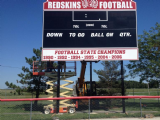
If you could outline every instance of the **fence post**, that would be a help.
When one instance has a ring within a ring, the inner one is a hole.
[[[158,97],[159,95],[159,87],[158,89]],[[159,97],[158,99],[158,106],[159,104]]]
[[[142,108],[141,101],[141,97],[140,100],[140,106],[141,118],[142,116]]]
[[[5,100],[6,98],[6,89],[5,91]],[[6,105],[6,102],[5,103]]]
[[[31,100],[30,112],[30,120],[32,119],[32,102]]]
[[[90,120],[90,98],[89,101],[89,108],[88,113],[89,111],[88,115],[89,113],[89,120]]]

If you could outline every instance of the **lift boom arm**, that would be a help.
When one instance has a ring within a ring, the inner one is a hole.
[[[84,79],[85,72],[86,68],[86,62],[83,61],[82,63],[81,70],[80,77],[78,78],[79,88],[82,88],[85,80]]]

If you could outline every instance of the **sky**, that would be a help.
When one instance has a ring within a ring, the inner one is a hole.
[[[33,56],[33,48],[39,49],[42,45],[42,33],[43,3],[47,0],[0,0],[0,89],[8,88],[5,84],[6,81],[16,84],[16,80],[20,80],[20,78],[16,75],[22,72],[21,68],[23,67],[21,66],[28,66],[28,65],[25,60],[25,56],[29,58]],[[143,34],[143,30],[149,31],[150,28],[155,26],[155,23],[158,22],[160,23],[160,14],[159,16],[160,9],[159,4],[160,6],[160,0],[135,0],[136,3],[137,1],[137,25],[138,35]],[[80,62],[77,62],[77,76],[71,78],[71,80],[76,81],[80,74],[80,69],[81,67]],[[98,70],[103,68],[101,61],[98,63],[93,63],[93,64],[92,68]],[[88,62],[86,69],[86,73],[85,77],[86,81],[90,81],[89,64]],[[93,72],[93,81],[98,81],[98,77],[96,73]],[[129,80],[134,80],[138,81],[140,79],[137,77],[135,78],[126,78]],[[128,61],[124,61],[124,66],[128,64],[130,62]]]

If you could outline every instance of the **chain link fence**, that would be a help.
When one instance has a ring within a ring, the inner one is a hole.
[[[21,99],[0,99],[0,120],[14,120],[12,119],[19,120],[61,120],[82,119],[90,119],[111,118],[132,117],[149,117],[160,116],[160,105],[158,101],[160,97],[160,96],[92,96],[90,97],[80,97],[58,98],[41,98],[35,99],[37,98]],[[57,110],[56,100],[61,100],[65,99],[69,99],[68,104],[71,104],[71,106],[59,106],[59,113]],[[46,107],[44,107],[52,104],[50,103],[54,103],[53,106],[48,107],[48,114],[46,111],[45,113]],[[122,99],[126,102],[123,105]],[[47,101],[50,100],[52,101]]]

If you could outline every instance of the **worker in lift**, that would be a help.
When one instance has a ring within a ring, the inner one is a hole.
[[[47,68],[46,72],[52,72],[53,66],[53,61],[47,61]]]
[[[66,72],[66,61],[59,61],[61,71],[61,73],[63,68],[64,68],[64,72]]]

